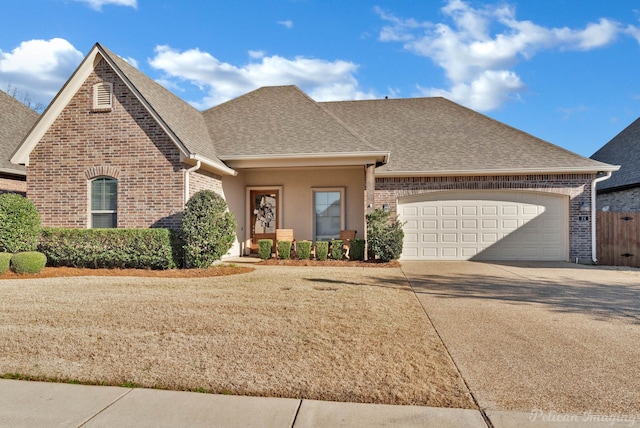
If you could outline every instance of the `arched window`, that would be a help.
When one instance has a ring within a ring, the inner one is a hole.
[[[117,188],[118,182],[115,178],[101,177],[91,181],[91,228],[117,228]]]

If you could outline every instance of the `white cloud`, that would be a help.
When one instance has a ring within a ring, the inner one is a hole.
[[[463,82],[456,83],[448,90],[433,88],[419,88],[422,96],[441,96],[448,99],[461,101],[467,106],[473,109],[481,111],[486,111],[495,109],[510,99],[517,97],[517,95],[525,90],[525,85],[515,73],[504,70],[497,71],[487,70],[479,75],[469,83]]]
[[[125,61],[134,67],[138,69],[139,68],[138,63],[138,62],[135,58],[131,57],[122,58],[125,60]]]
[[[4,89],[9,86],[16,88],[22,93],[29,94],[30,98],[36,102],[48,103],[71,75],[83,58],[83,54],[66,40],[59,38],[47,40],[35,40],[25,41],[8,53],[0,50],[0,86]]]
[[[264,57],[266,54],[265,52],[260,50],[260,51],[249,50],[248,55],[249,53],[250,58],[256,59],[260,59]]]
[[[640,27],[637,27],[632,25],[628,25],[625,30],[625,33],[636,39],[637,42],[640,43]]]
[[[281,20],[283,21],[278,21],[278,24],[283,26],[289,29],[293,28],[294,24],[293,25],[293,21],[289,20]]]
[[[449,23],[416,22],[416,20],[399,18],[378,8],[376,10],[381,19],[389,23],[380,30],[379,40],[389,42],[402,42],[405,49],[418,55],[427,57],[443,69],[450,83],[449,89],[421,88],[421,94],[442,94],[458,102],[480,110],[495,109],[524,90],[525,86],[513,69],[519,61],[531,59],[538,51],[551,49],[587,51],[613,43],[618,35],[624,31],[619,23],[604,18],[581,29],[561,28],[547,28],[526,20],[517,20],[514,8],[505,4],[475,8],[462,0],[449,0],[441,10]],[[626,33],[632,33],[632,29],[628,28]]]
[[[158,46],[155,50],[155,56],[149,60],[150,66],[164,72],[163,82],[173,87],[178,84],[185,81],[207,92],[205,98],[191,103],[197,108],[204,109],[236,97],[262,86],[297,85],[316,100],[331,100],[373,98],[373,94],[361,91],[354,75],[358,68],[356,64],[342,60],[331,61],[301,57],[290,59],[275,55],[258,57],[259,61],[237,66],[220,61],[209,53],[194,49],[179,51],[167,46]]]
[[[75,0],[73,1],[85,3],[94,9],[100,11],[104,5],[109,5],[126,6],[130,7],[137,8],[137,0]]]

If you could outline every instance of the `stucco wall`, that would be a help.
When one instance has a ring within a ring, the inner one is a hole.
[[[612,192],[597,194],[597,209],[600,210],[605,206],[609,206],[609,211],[614,212],[636,212],[640,211],[640,186],[638,187]]]
[[[31,153],[27,174],[27,195],[34,201],[40,212],[44,226],[52,226],[85,228],[90,226],[89,188],[91,179],[100,176],[108,176],[118,179],[118,227],[134,228],[159,227],[178,227],[184,199],[184,173],[178,149],[114,72],[102,60]],[[93,112],[93,84],[103,81],[113,82],[113,110],[106,112]]]
[[[295,240],[313,240],[313,211],[312,188],[343,187],[345,191],[345,229],[358,230],[357,237],[363,237],[364,221],[364,206],[363,202],[364,188],[364,167],[346,167],[344,168],[322,168],[251,170],[239,170],[238,177],[223,177],[222,181],[224,194],[231,210],[235,213],[238,224],[238,239],[245,247],[250,235],[246,232],[248,219],[247,192],[253,187],[265,187],[282,188],[281,201],[282,209],[281,227],[294,229]]]
[[[550,174],[546,175],[486,176],[432,177],[408,177],[386,178],[378,177],[376,181],[375,208],[382,208],[383,204],[388,204],[390,209],[393,213],[397,213],[397,200],[402,197],[446,190],[508,190],[539,191],[565,195],[569,196],[569,260],[574,261],[587,262],[591,261],[591,219],[590,212],[581,211],[583,204],[591,205],[591,189],[590,184],[596,175],[586,174]]]

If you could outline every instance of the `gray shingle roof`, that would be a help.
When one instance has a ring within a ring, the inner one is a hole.
[[[117,55],[100,45],[97,45],[103,54],[131,83],[154,111],[176,136],[189,153],[203,156],[213,163],[226,167],[217,157],[215,147],[211,140],[202,113],[129,64]]]
[[[390,161],[376,170],[380,173],[401,173],[405,172],[426,173],[478,171],[527,170],[545,170],[553,169],[570,171],[579,168],[590,170],[611,169],[611,167],[568,151],[443,98],[428,98],[396,99],[332,102],[320,103],[364,139],[375,146],[391,151]]]
[[[25,174],[25,167],[21,165],[12,164],[9,160],[16,149],[38,119],[39,114],[4,92],[0,90],[0,171],[5,172],[10,172],[23,175]]]
[[[601,190],[638,185],[640,185],[640,118],[638,118],[590,157],[593,159],[621,166],[620,170],[613,173],[611,178],[602,182],[597,185],[597,189]]]
[[[277,87],[264,87],[212,108],[203,113],[212,139],[216,147],[218,155],[223,158],[237,156],[258,156],[302,154],[375,152],[380,150],[373,147],[345,126],[316,102],[295,86],[279,86]]]

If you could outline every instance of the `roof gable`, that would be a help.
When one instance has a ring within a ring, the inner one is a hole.
[[[211,167],[219,173],[235,175],[235,171],[227,167],[217,158],[202,117],[198,111],[107,49],[97,43],[56,96],[34,128],[27,136],[24,142],[19,146],[11,160],[13,163],[27,164],[30,153],[88,77],[100,60],[104,59],[134,94],[177,146],[184,157],[199,160]]]
[[[284,157],[345,156],[356,156],[366,154],[385,159],[388,152],[374,147],[342,123],[320,105],[295,86],[262,87],[261,88],[208,110],[203,113],[210,135],[215,142],[218,154],[222,160],[254,157],[271,158]]]
[[[11,96],[0,90],[0,172],[22,175],[26,174],[24,166],[12,164],[10,161],[11,156],[38,119],[39,114]]]
[[[482,174],[607,171],[614,167],[578,155],[516,129],[441,97],[427,98],[393,99],[333,102],[320,103],[357,133],[370,143],[391,151],[390,161],[376,170],[378,175],[403,175]]]
[[[629,186],[640,185],[640,118],[638,118],[590,157],[599,161],[620,165],[620,170],[613,174],[611,178],[598,184],[598,190],[610,189]]]

